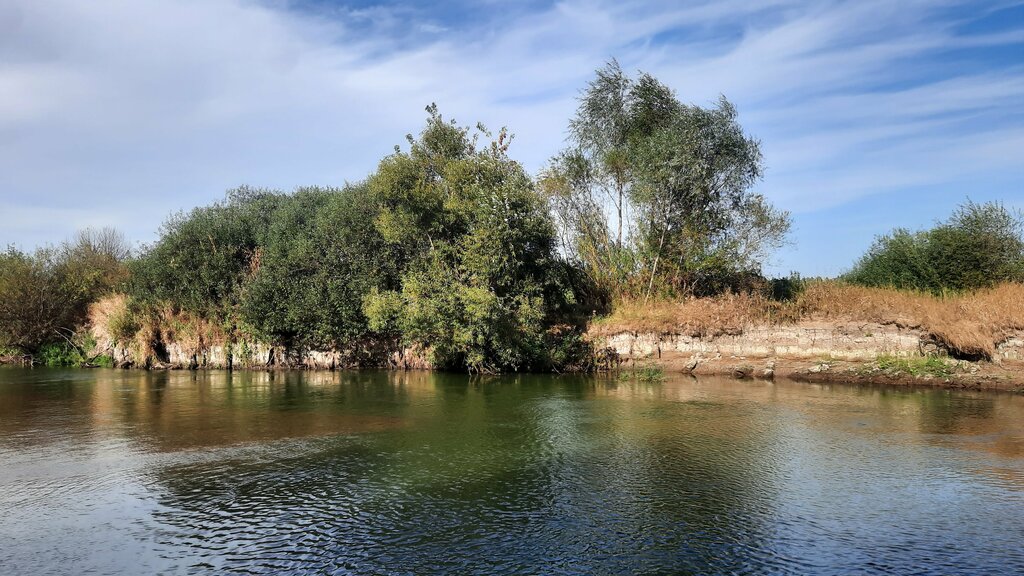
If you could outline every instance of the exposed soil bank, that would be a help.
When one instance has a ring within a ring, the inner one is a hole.
[[[604,332],[594,329],[588,336],[597,351],[598,366],[610,369],[655,366],[667,372],[769,379],[777,377],[801,381],[907,385],[970,389],[986,389],[1024,392],[1024,331],[1011,332],[996,345],[992,361],[975,361],[953,358],[940,340],[924,330],[891,324],[852,322],[805,321],[787,325],[752,325],[715,335],[648,332]],[[116,366],[152,369],[314,369],[327,370],[351,368],[432,369],[424,351],[401,347],[394,342],[362,342],[348,350],[296,350],[249,341],[229,343],[209,342],[201,338],[176,338],[174,333],[157,333],[145,342],[121,343],[110,337],[102,322],[90,326],[96,346],[92,353],[110,355]],[[11,362],[19,359],[7,358],[1,360]]]
[[[329,370],[355,368],[430,369],[429,363],[422,353],[412,348],[403,348],[388,342],[363,342],[346,350],[318,350],[292,349],[249,340],[232,343],[209,343],[199,340],[184,342],[159,337],[143,347],[135,343],[126,345],[108,340],[97,340],[97,347],[92,353],[110,355],[116,367],[156,369],[300,369]]]
[[[951,358],[941,344],[925,332],[896,326],[865,323],[846,323],[803,322],[786,326],[751,326],[737,333],[711,336],[627,332],[594,336],[594,342],[623,367],[657,366],[668,372],[682,372],[697,375],[727,375],[740,378],[787,378],[801,381],[915,385],[952,388],[1024,391],[1024,335],[1016,333],[998,344],[993,361],[973,361]]]

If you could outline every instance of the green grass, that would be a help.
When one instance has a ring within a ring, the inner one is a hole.
[[[877,358],[875,362],[876,367],[883,371],[900,374],[905,374],[917,377],[923,376],[946,377],[953,375],[959,367],[959,363],[950,363],[944,358],[936,356],[902,357],[886,355]]]
[[[634,380],[646,383],[653,383],[662,382],[665,378],[662,368],[655,366],[646,366],[640,368],[624,371],[619,374],[619,380]]]
[[[81,353],[74,347],[66,343],[53,343],[42,346],[36,357],[37,362],[49,367],[67,367],[80,365],[83,361]]]

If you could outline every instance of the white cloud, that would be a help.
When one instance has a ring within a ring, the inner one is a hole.
[[[561,146],[576,94],[596,68],[613,55],[628,69],[643,68],[677,89],[683,99],[707,104],[723,92],[738,105],[744,125],[763,141],[770,170],[761,189],[785,208],[807,213],[889,189],[954,182],[984,169],[1021,182],[1019,162],[1012,150],[1024,138],[1024,71],[1018,66],[945,66],[950,50],[966,47],[1021,47],[1021,30],[957,35],[956,20],[943,15],[955,1],[695,2],[676,7],[644,2],[564,1],[540,12],[494,7],[492,16],[469,24],[410,7],[297,11],[286,3],[243,0],[51,0],[10,0],[0,5],[0,203],[4,212],[0,243],[56,241],[84,223],[115,224],[137,239],[150,239],[167,212],[210,202],[227,188],[244,183],[289,189],[298,184],[335,184],[364,177],[392,147],[422,124],[424,105],[437,101],[444,115],[497,128],[507,124],[518,136],[512,152],[534,171]]]

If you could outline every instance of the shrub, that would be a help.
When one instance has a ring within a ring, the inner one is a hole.
[[[172,216],[162,227],[160,240],[145,249],[141,257],[131,263],[130,293],[134,298],[151,305],[169,301],[182,310],[216,319],[226,319],[237,303],[244,283],[259,265],[259,248],[265,240],[270,219],[283,200],[280,193],[244,187],[227,192],[226,201]]]
[[[45,344],[60,340],[62,335],[70,334],[83,317],[90,294],[70,271],[58,252],[52,249],[41,249],[31,254],[23,253],[11,247],[5,252],[0,254],[0,346],[14,348],[29,354],[37,353]]]
[[[1024,242],[1021,218],[997,202],[978,204],[969,201],[957,209],[947,221],[929,230],[913,233],[904,229],[897,229],[887,235],[879,237],[868,251],[845,277],[848,281],[867,286],[886,286],[940,293],[945,290],[968,290],[991,286],[1003,282],[1024,280]]]
[[[63,367],[78,366],[82,364],[84,359],[79,349],[65,342],[55,343],[57,342],[42,345],[35,357],[35,362],[50,367]]]
[[[410,151],[396,153],[385,159],[366,185],[382,209],[374,222],[383,239],[409,256],[409,264],[401,274],[401,289],[370,292],[363,308],[374,328],[390,328],[406,342],[428,349],[436,366],[482,372],[538,368],[545,364],[544,332],[556,310],[544,296],[558,292],[554,229],[543,199],[536,193],[523,167],[506,156],[510,138],[503,130],[495,141],[478,149],[468,130],[443,120],[434,107],[429,107],[430,118],[418,139],[409,137]]]
[[[367,193],[365,186],[350,186],[343,189],[303,188],[284,200],[272,216],[265,244],[260,247],[260,265],[249,283],[245,285],[241,300],[241,319],[259,335],[275,343],[293,346],[328,347],[344,345],[364,337],[369,329],[362,307],[363,298],[373,289],[395,289],[398,285],[398,273],[404,261],[400,247],[386,243],[374,225],[379,210]]]

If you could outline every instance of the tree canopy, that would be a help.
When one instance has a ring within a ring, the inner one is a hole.
[[[570,124],[569,146],[552,160],[541,181],[558,220],[563,251],[589,273],[595,282],[615,293],[632,296],[704,294],[731,288],[740,277],[759,272],[764,258],[782,242],[789,228],[789,214],[778,211],[751,189],[764,173],[759,143],[742,131],[735,107],[723,97],[711,108],[683,104],[672,90],[647,73],[630,79],[614,60],[599,71],[580,97],[577,114]]]
[[[474,371],[492,371],[536,367],[543,362],[543,337],[546,323],[556,303],[548,298],[555,290],[557,267],[553,226],[545,205],[522,166],[506,155],[511,138],[503,129],[494,140],[478,147],[479,136],[489,137],[486,130],[472,136],[469,129],[443,119],[432,105],[426,126],[417,138],[409,136],[409,151],[397,151],[383,161],[366,185],[382,208],[375,224],[386,242],[403,247],[410,261],[401,275],[401,289],[372,292],[364,305],[372,329],[400,334],[407,343],[425,346],[438,367],[466,367]]]

